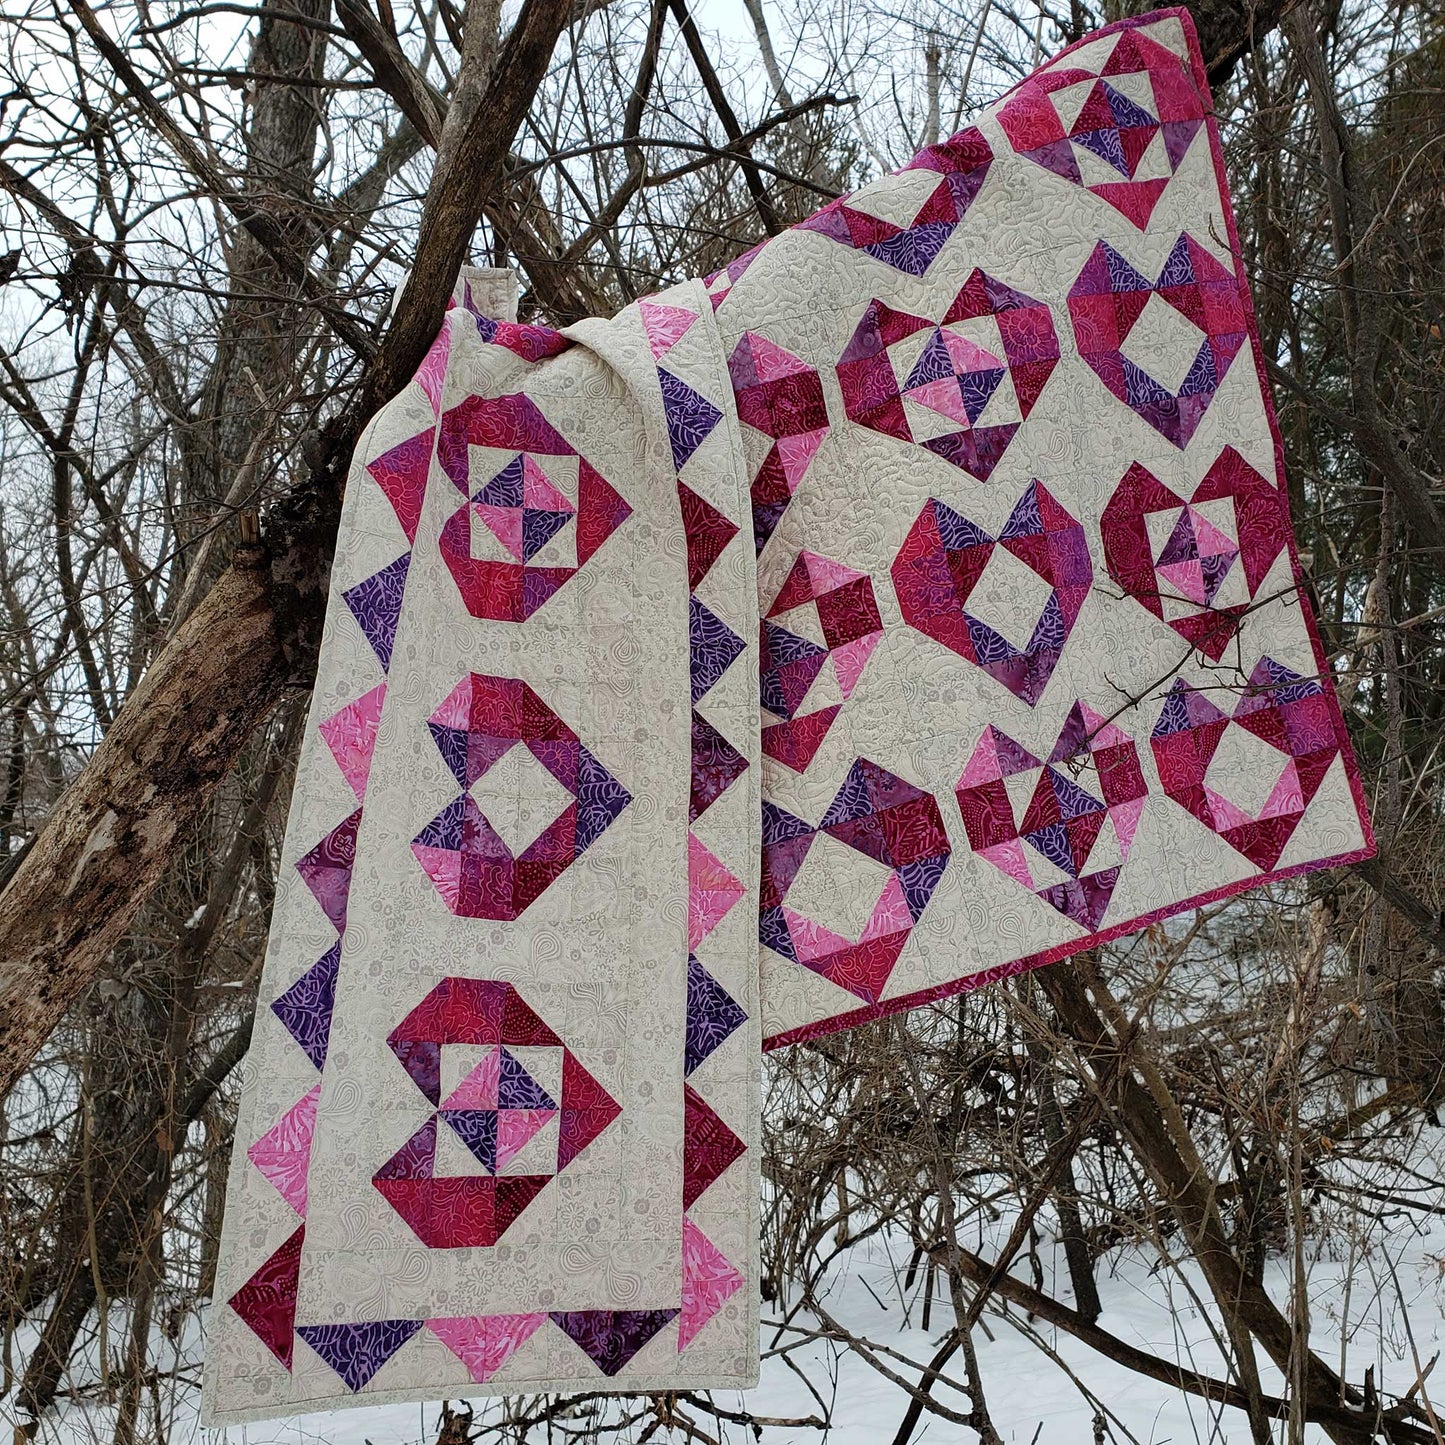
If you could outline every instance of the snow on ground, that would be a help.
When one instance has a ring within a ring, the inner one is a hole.
[[[1083,1395],[1071,1372],[1109,1412],[1106,1440],[1122,1445],[1248,1445],[1243,1416],[1209,1406],[1121,1367],[1050,1327],[989,1314],[976,1334],[978,1357],[994,1420],[1008,1445],[1092,1445],[1095,1407]],[[1426,1366],[1445,1337],[1444,1219],[1424,1212],[1391,1219],[1387,1231],[1370,1231],[1386,1243],[1361,1256],[1343,1239],[1317,1247],[1308,1267],[1315,1349],[1338,1364],[1342,1332],[1347,1341],[1349,1376],[1358,1382],[1369,1364],[1388,1389],[1401,1393],[1416,1379],[1415,1355]],[[1197,1270],[1153,1271],[1133,1251],[1118,1251],[1100,1264],[1101,1326],[1130,1343],[1217,1376],[1223,1369]],[[947,1301],[935,1301],[930,1331],[921,1328],[921,1286],[902,1291],[908,1245],[884,1233],[853,1248],[829,1277],[826,1307],[844,1327],[921,1362],[932,1356],[949,1319]],[[163,1386],[167,1407],[174,1410],[172,1445],[428,1445],[434,1440],[440,1406],[388,1406],[310,1415],[212,1433],[196,1425],[194,1383]],[[824,1341],[794,1349],[791,1359],[832,1412],[831,1445],[887,1445],[907,1408],[907,1397],[861,1359]],[[764,1360],[761,1386],[746,1396],[718,1393],[716,1404],[784,1418],[817,1414],[818,1402],[780,1356]],[[71,1405],[41,1433],[45,1445],[78,1445],[110,1439],[110,1411],[99,1405]],[[970,1428],[926,1416],[914,1440],[973,1445]],[[823,1438],[814,1428],[765,1429],[762,1445],[791,1445]],[[1273,1261],[1268,1285],[1281,1302],[1288,1288],[1284,1263]],[[737,1425],[712,1426],[722,1439],[742,1445],[753,1433]],[[1046,1285],[1067,1301],[1067,1287],[1052,1277],[1056,1259],[1042,1257]],[[194,1330],[183,1351],[192,1364],[200,1358],[200,1330]],[[1263,1364],[1265,1390],[1279,1389],[1279,1374]],[[1017,1326],[1033,1329],[1057,1359],[1052,1359]],[[938,1398],[967,1410],[964,1399],[942,1389]],[[777,1330],[764,1327],[764,1351],[776,1344]],[[1322,1432],[1307,1433],[1308,1445],[1325,1445]],[[990,1255],[1000,1240],[984,1239],[981,1251]],[[1021,1260],[1014,1272],[1029,1279],[1028,1265]]]

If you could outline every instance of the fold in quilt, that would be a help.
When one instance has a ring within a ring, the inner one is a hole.
[[[206,1381],[207,1418],[217,1424],[351,1403],[562,1390],[746,1387],[756,1381],[760,1051],[980,985],[1272,879],[1368,856],[1373,847],[1357,771],[1301,585],[1274,422],[1200,57],[1187,12],[1175,9],[1103,29],[1032,75],[965,131],[726,267],[566,333],[515,323],[513,282],[501,272],[467,272],[422,370],[364,435],[348,486],[321,662],[291,810],[231,1179]]]

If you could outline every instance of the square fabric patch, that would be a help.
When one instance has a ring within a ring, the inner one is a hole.
[[[746,1388],[757,1380],[758,1082],[761,1050],[879,1017],[1034,967],[1260,883],[1368,857],[1373,847],[1356,765],[1301,584],[1271,406],[1200,56],[1187,13],[1176,9],[1099,30],[1029,77],[967,129],[726,267],[564,334],[518,323],[506,274],[468,270],[417,378],[367,429],[348,484],[321,664],[295,788],[230,1186],[205,1385],[208,1419],[216,1425],[346,1404],[551,1391]]]

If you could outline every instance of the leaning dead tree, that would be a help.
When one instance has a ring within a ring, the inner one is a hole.
[[[209,1294],[229,1138],[232,1074],[246,1052],[299,711],[314,665],[336,518],[352,446],[374,410],[405,384],[436,330],[457,266],[469,259],[518,267],[528,316],[561,325],[704,272],[954,127],[1047,52],[1113,13],[914,2],[901,18],[839,0],[818,20],[748,5],[753,77],[682,0],[526,0],[510,24],[486,1],[300,0],[252,5],[33,0],[0,22],[7,74],[0,103],[0,609],[0,1067],[11,1099],[0,1136],[0,1275],[6,1282],[4,1384],[32,1435],[62,1397],[103,1401],[122,1443],[159,1430],[186,1372],[187,1320]],[[1365,1373],[1311,1322],[1303,1242],[1328,1237],[1369,1258],[1392,1212],[1442,1208],[1438,1169],[1402,1188],[1442,1092],[1439,882],[1441,537],[1445,26],[1437,7],[1209,3],[1193,6],[1213,78],[1290,461],[1291,505],[1347,714],[1370,773],[1383,857],[1357,873],[1199,917],[1182,937],[1155,932],[1098,960],[777,1058],[770,1070],[766,1263],[772,1349],[787,1360],[820,1346],[847,1352],[897,1388],[900,1442],[933,1416],[987,1441],[997,1434],[973,1332],[1045,1323],[1268,1441],[1314,1424],[1338,1442],[1438,1440],[1424,1367]],[[1128,1247],[1201,1296],[1223,1365],[1189,1370],[1100,1326],[1098,1260]],[[831,1315],[825,1280],[840,1254],[898,1227],[909,1239],[899,1303],[939,1334],[931,1357],[901,1360]],[[503,1432],[751,1428],[704,1400],[615,1403],[600,1397],[564,1418],[555,1401],[520,1405]],[[1263,1282],[1277,1264],[1292,1283],[1284,1301]],[[797,1423],[829,1418],[823,1397]]]

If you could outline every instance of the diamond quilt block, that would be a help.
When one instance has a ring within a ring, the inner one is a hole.
[[[463,788],[470,789],[516,746],[525,747],[572,800],[537,838],[516,855],[468,791],[461,794],[413,839],[412,851],[449,909],[459,916],[511,920],[517,918],[611,825],[631,801],[631,796],[528,684],[516,679],[469,673],[433,713],[428,725],[442,757]]]
[[[1100,240],[1069,292],[1068,305],[1079,353],[1109,391],[1181,450],[1188,444],[1248,335],[1244,306],[1235,276],[1198,242],[1182,232],[1153,283],[1107,243]],[[1189,323],[1196,351],[1183,358],[1183,381],[1171,388],[1130,358],[1125,350],[1152,297],[1158,297]]]
[[[1250,674],[1249,687],[1227,715],[1202,691],[1181,678],[1172,685],[1151,735],[1151,744],[1164,793],[1264,872],[1274,868],[1343,745],[1335,709],[1318,680],[1301,676],[1265,655]],[[1262,749],[1253,748],[1245,778],[1232,768],[1221,778],[1213,765],[1236,728],[1262,743],[1275,766],[1270,769],[1258,760]],[[1228,794],[1262,773],[1268,785],[1266,797],[1256,807]]]
[[[472,672],[456,685],[427,722],[437,749],[462,788],[470,789],[516,746],[525,747],[572,799],[535,841],[515,855],[468,791],[450,803],[412,841],[412,852],[450,910],[463,918],[517,919],[608,829],[631,801],[631,795],[579,741],[577,736],[525,682]]]
[[[440,466],[466,500],[443,524],[439,540],[440,553],[470,615],[482,620],[521,622],[530,617],[581,569],[631,513],[631,507],[610,484],[545,418],[535,402],[522,394],[496,398],[470,397],[441,416],[437,455]],[[559,490],[537,460],[541,458],[577,458],[576,502]],[[511,451],[514,457],[477,487],[471,478],[472,449],[479,447]],[[550,565],[533,561],[565,528],[570,535],[571,557]],[[476,555],[475,541],[480,535],[501,544],[511,561]]]
[[[519,454],[479,491],[475,499],[475,513],[518,562],[529,562],[576,515],[576,508],[552,483],[531,456]]]
[[[817,828],[769,802],[763,803],[763,856],[759,926],[761,942],[781,956],[806,967],[868,1002],[877,1002],[906,943],[941,878],[952,851],[934,797],[866,759],[856,759],[844,783]],[[887,880],[858,939],[848,938],[821,921],[805,918],[787,905],[788,894],[818,834],[825,834],[888,869]]]
[[[1141,230],[1146,228],[1154,209],[1202,126],[1207,109],[1182,58],[1138,32],[1123,33],[1098,72],[1071,64],[1035,74],[1016,88],[998,111],[998,120],[1015,151],[1053,174],[1082,187],[1112,206]]]
[[[916,442],[979,480],[986,482],[1033,408],[1061,356],[1050,307],[976,268],[938,322],[895,310],[876,298],[870,301],[836,368],[847,416],[857,424],[904,441]],[[996,352],[958,328],[991,320],[998,339]],[[943,419],[943,427],[922,435],[917,412],[911,416],[905,401]],[[922,351],[908,363],[905,343],[922,331],[928,333]],[[1006,376],[1012,389],[1006,407],[1000,393]]]
[[[895,590],[905,622],[983,669],[1031,707],[1041,699],[1093,582],[1092,562],[1082,525],[1062,507],[1040,481],[1030,482],[997,538],[935,498],[930,500],[916,519],[891,567]],[[1035,575],[1048,593],[1024,642],[1013,642],[968,604],[1000,548]]]
[[[972,850],[1086,930],[1100,928],[1131,846],[1147,794],[1135,743],[1128,735],[1080,701],[1074,705],[1048,757],[1043,761],[992,724],[985,729],[954,791]]]
[[[1219,661],[1230,644],[1266,576],[1289,541],[1289,518],[1284,496],[1233,449],[1226,446],[1187,500],[1137,462],[1126,473],[1102,514],[1101,528],[1108,572],[1122,589],[1213,661]]]
[[[488,1247],[495,1244],[552,1179],[620,1116],[621,1107],[509,983],[454,977],[441,980],[388,1036],[388,1045],[433,1109],[425,1121],[375,1173],[372,1182],[423,1243],[432,1248]],[[508,1174],[501,1172],[554,1117],[559,1120],[555,1162],[546,1172]],[[438,1123],[447,1125],[485,1173],[444,1176],[437,1175]],[[562,1084],[556,1101],[530,1073],[515,1048],[560,1048]],[[485,1052],[445,1100],[441,1099],[442,1049],[449,1045],[484,1046]]]
[[[514,1054],[502,1046],[490,1049],[462,1083],[442,1103],[439,1114],[487,1172],[498,1174],[558,1112],[558,1106]]]

